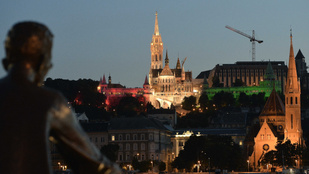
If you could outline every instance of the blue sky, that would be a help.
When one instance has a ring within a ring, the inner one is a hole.
[[[295,55],[300,48],[305,57],[309,57],[309,12],[308,14],[309,1],[263,0],[256,1],[240,0],[227,1],[219,0],[214,1],[206,0],[189,1],[185,0],[170,1],[126,0],[96,0],[86,1],[76,0],[72,1],[66,0],[41,1],[33,0],[0,1],[0,39],[1,43],[0,54],[1,59],[5,56],[3,45],[7,32],[12,25],[18,21],[31,20],[46,24],[54,34],[53,61],[54,67],[47,76],[53,78],[60,78],[74,80],[82,78],[98,80],[104,75],[111,74],[113,83],[120,83],[128,87],[141,87],[150,68],[150,44],[154,28],[155,12],[158,11],[159,27],[164,46],[164,55],[167,47],[170,60],[170,67],[176,66],[178,54],[181,60],[188,56],[184,69],[192,71],[194,79],[202,71],[211,69],[217,64],[226,64],[238,61],[251,61],[251,44],[247,38],[225,28],[225,24],[251,35],[255,29],[256,38],[265,41],[261,44],[256,44],[256,60],[288,61],[289,52],[289,42],[290,26],[293,30],[293,41]],[[5,71],[0,67],[0,77],[5,76]]]

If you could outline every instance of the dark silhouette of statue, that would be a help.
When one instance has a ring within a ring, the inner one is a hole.
[[[14,25],[8,34],[5,44],[6,57],[3,60],[4,67],[8,73],[4,78],[0,79],[0,173],[9,174],[33,174],[37,173],[42,174],[47,174],[52,173],[50,155],[49,141],[55,143],[61,153],[76,174],[81,173],[120,173],[120,169],[116,164],[112,163],[96,149],[80,126],[68,107],[65,99],[57,92],[40,86],[42,85],[45,75],[52,66],[51,61],[51,52],[53,35],[46,26],[35,22],[22,22]]]

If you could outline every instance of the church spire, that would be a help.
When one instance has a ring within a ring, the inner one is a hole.
[[[144,85],[149,85],[149,84],[148,80],[147,75],[146,75],[144,83]]]
[[[181,67],[179,58],[178,56],[176,67],[176,69],[181,69]]]
[[[290,91],[288,90],[298,89],[298,80],[296,66],[295,62],[293,46],[292,39],[292,28],[290,31],[290,50],[289,59],[288,72],[287,77],[286,92]]]
[[[291,29],[290,38],[290,47],[289,62],[288,69],[286,86],[285,93],[285,99],[286,97],[285,104],[286,115],[285,118],[285,139],[290,139],[292,144],[297,143],[302,143],[302,138],[301,117],[301,111],[300,107],[301,103],[300,96],[301,92],[300,85],[300,81],[298,80],[296,66],[294,55],[293,45],[292,40],[292,31]]]
[[[105,73],[103,76],[102,84],[106,84],[106,82]]]
[[[168,51],[167,49],[166,51],[166,56],[165,61],[165,65],[168,65],[169,64]]]
[[[157,13],[156,11],[155,25],[154,31],[154,35],[158,35],[156,36],[160,35],[159,31],[159,29],[158,20]]]

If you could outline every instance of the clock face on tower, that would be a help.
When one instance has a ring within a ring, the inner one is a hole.
[[[267,151],[268,149],[269,151],[269,145],[268,144],[264,144],[263,146],[263,150]]]

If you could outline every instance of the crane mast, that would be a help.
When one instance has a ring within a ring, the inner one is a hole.
[[[240,31],[229,26],[225,26],[226,28],[231,30],[250,39],[250,42],[252,42],[252,61],[255,61],[255,42],[258,42],[259,44],[263,42],[264,41],[255,39],[255,33],[254,29],[252,32],[252,36],[249,35]]]

